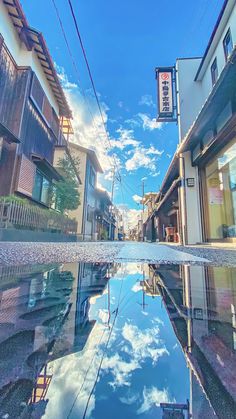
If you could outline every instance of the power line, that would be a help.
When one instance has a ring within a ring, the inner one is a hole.
[[[87,107],[91,117],[92,123],[93,126],[97,133],[99,138],[103,141],[103,140],[97,128],[92,112],[90,108],[89,102],[86,95],[85,91],[83,88],[80,78],[78,67],[75,60],[67,37],[66,34],[60,14],[57,6],[55,0],[51,0],[54,7],[63,35],[68,51],[75,71],[78,78],[79,83],[81,90],[83,99]],[[113,164],[110,159],[110,157],[108,154],[108,158],[110,161],[112,167],[114,165]],[[108,149],[105,145],[105,147],[108,152]]]

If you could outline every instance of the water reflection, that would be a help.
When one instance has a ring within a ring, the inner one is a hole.
[[[189,266],[169,266],[126,264],[122,265],[104,263],[100,264],[73,263],[42,266],[14,267],[0,267],[0,417],[6,418],[118,418],[122,417],[173,418],[236,418],[236,376],[236,310],[235,269]]]
[[[191,391],[190,406],[191,412],[194,418],[207,417],[236,418],[236,353],[236,318],[235,314],[236,302],[236,269],[219,267],[186,266],[165,268],[158,266],[152,266],[151,269],[154,274],[167,311],[176,334],[183,349],[189,367]]]

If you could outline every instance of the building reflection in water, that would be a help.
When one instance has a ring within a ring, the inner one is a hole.
[[[47,404],[47,391],[53,377],[53,360],[57,359],[70,353],[77,352],[83,349],[96,321],[89,319],[90,298],[102,294],[115,267],[110,264],[94,264],[73,263],[61,265],[14,267],[0,267],[0,274],[0,396],[0,417],[16,418],[40,418],[44,414]]]
[[[189,367],[191,388],[190,407],[190,414],[194,418],[236,418],[236,412],[236,325],[236,268],[188,266],[166,266],[150,265],[150,277],[153,283],[154,279],[161,295],[176,335],[183,349]],[[156,289],[152,284],[151,288]]]

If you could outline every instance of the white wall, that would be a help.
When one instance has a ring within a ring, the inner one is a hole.
[[[178,111],[180,115],[179,120],[179,140],[182,141],[187,133],[193,122],[196,118],[201,108],[202,104],[202,93],[199,82],[194,82],[194,80],[196,73],[201,61],[201,58],[197,58],[195,59],[178,59],[176,63],[177,77],[177,91],[179,92],[177,96],[178,104]]]
[[[47,80],[41,65],[38,59],[37,54],[33,51],[28,51],[25,46],[21,41],[8,13],[7,9],[2,0],[0,0],[0,32],[4,39],[6,45],[18,66],[30,66],[35,73],[39,80],[49,100],[51,105],[55,110],[58,115],[59,113],[59,108],[55,97]]]
[[[194,81],[202,59],[191,58],[183,59],[178,59],[176,63],[177,75],[178,106],[179,114],[180,112],[179,123],[179,139],[182,141],[191,127],[212,90],[211,66],[215,58],[217,58],[218,74],[219,77],[226,64],[223,45],[224,37],[230,27],[233,45],[234,47],[236,44],[236,4],[235,0],[229,0],[223,16],[205,60],[199,75],[197,81]]]

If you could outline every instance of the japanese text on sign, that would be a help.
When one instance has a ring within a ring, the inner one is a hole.
[[[158,79],[158,86],[159,106],[159,117],[173,117],[173,94],[172,75],[172,71],[167,69],[166,71],[164,70],[159,70],[157,79]]]

